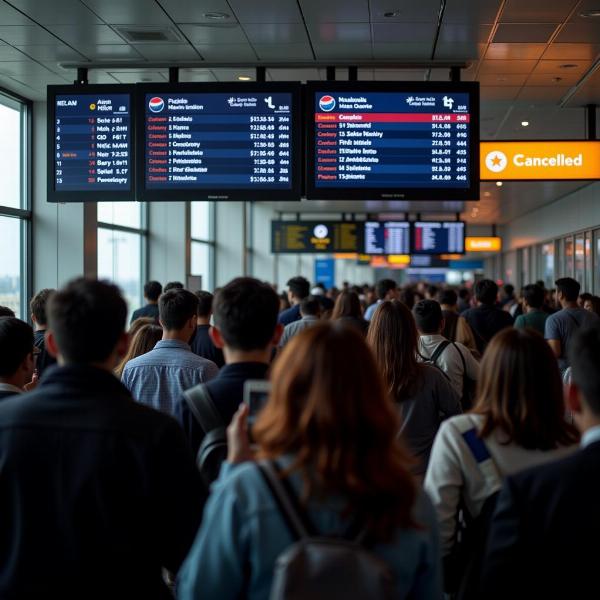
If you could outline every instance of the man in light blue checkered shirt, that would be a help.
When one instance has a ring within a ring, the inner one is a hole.
[[[218,372],[218,368],[212,361],[199,357],[191,351],[189,343],[196,330],[198,298],[188,290],[172,289],[160,296],[159,303],[159,317],[163,330],[163,339],[157,343],[153,350],[128,362],[125,367],[122,376],[122,382],[130,391],[137,401],[167,413],[173,415],[175,402],[185,390],[214,378]]]

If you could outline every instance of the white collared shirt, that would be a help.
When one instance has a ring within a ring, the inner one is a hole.
[[[0,392],[11,392],[16,394],[20,394],[24,393],[24,390],[18,387],[14,386],[10,384],[0,382]]]
[[[464,375],[463,362],[459,354],[462,354],[466,368],[466,373],[469,378],[476,381],[479,375],[479,364],[473,357],[470,351],[463,344],[457,343],[455,348],[452,344],[448,345],[436,361],[436,366],[444,372],[448,377],[452,386],[461,398],[463,394],[463,373]],[[447,340],[441,335],[437,334],[435,335],[421,335],[419,341],[419,352],[422,357],[426,359],[430,358],[434,353],[439,344]]]
[[[596,442],[600,441],[600,425],[591,428],[584,432],[581,438],[580,446],[584,448]]]

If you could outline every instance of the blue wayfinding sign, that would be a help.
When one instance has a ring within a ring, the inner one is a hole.
[[[314,265],[314,283],[321,283],[328,289],[332,288],[335,284],[335,259],[331,258],[325,259],[316,259]]]

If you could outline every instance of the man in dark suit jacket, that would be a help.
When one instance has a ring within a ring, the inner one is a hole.
[[[127,307],[117,287],[102,282],[79,279],[52,295],[48,303],[47,350],[58,359],[59,366],[47,370],[35,391],[0,401],[0,598],[51,598],[72,599],[141,598],[164,599],[173,598],[162,578],[162,568],[176,573],[191,546],[200,520],[204,499],[204,490],[181,428],[174,419],[136,402],[111,371],[127,351],[128,339],[124,332]]]
[[[582,432],[581,449],[566,459],[529,470],[508,478],[500,494],[490,532],[483,573],[481,597],[487,599],[504,598],[545,598],[578,599],[597,598],[600,594],[600,585],[598,577],[598,555],[595,549],[600,538],[600,411],[600,325],[596,324],[590,328],[578,331],[571,344],[570,353],[573,382],[568,391],[568,403],[578,429]]]
[[[26,385],[32,381],[34,370],[34,353],[38,352],[34,345],[34,332],[30,325],[14,317],[0,317],[0,401],[12,396],[24,393]]]

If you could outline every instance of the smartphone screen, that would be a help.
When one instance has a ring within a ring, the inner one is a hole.
[[[268,381],[258,380],[250,380],[245,382],[244,389],[244,401],[248,406],[249,410],[248,419],[248,426],[249,434],[259,414],[266,404],[268,400],[270,392],[270,384]]]

